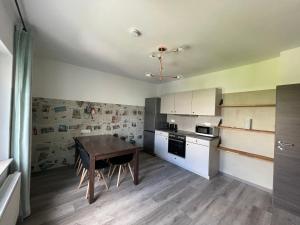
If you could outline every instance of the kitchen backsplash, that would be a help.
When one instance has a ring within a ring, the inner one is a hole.
[[[90,130],[90,133],[84,135],[111,134],[117,134],[126,137],[126,141],[135,140],[137,144],[141,146],[143,142],[144,107],[114,104],[98,103],[66,100],[42,98],[33,98],[32,109],[32,172],[50,169],[66,165],[70,165],[74,163],[74,144],[73,137],[82,136],[81,130]]]
[[[198,124],[211,123],[211,125],[216,126],[218,125],[221,118],[222,117],[216,116],[217,117],[211,116],[197,116],[179,115],[174,115],[168,114],[167,116],[167,120],[170,124],[173,119],[178,126],[178,129],[181,130],[194,132],[195,130],[195,125]]]

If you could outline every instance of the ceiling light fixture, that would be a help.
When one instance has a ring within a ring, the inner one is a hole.
[[[150,73],[146,73],[145,76],[147,77],[151,77],[154,76]]]
[[[174,49],[168,50],[167,49],[167,48],[163,46],[159,46],[158,48],[158,52],[154,52],[149,55],[150,58],[157,58],[159,61],[160,67],[160,71],[158,75],[157,75],[150,73],[146,73],[145,76],[151,78],[159,79],[161,81],[165,79],[182,79],[183,77],[184,76],[180,74],[178,75],[163,75],[163,68],[164,70],[163,63],[163,58],[165,54],[172,53],[178,53],[183,51],[184,49],[184,47],[179,47]]]

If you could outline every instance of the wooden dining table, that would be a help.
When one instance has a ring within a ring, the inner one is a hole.
[[[88,200],[90,204],[94,201],[94,190],[95,168],[95,164],[96,160],[100,160],[107,159],[114,157],[119,156],[130,154],[134,154],[134,183],[136,186],[139,182],[139,152],[142,148],[138,146],[124,141],[119,138],[112,135],[96,135],[92,136],[86,136],[78,137],[77,139],[88,153],[90,158],[89,175],[89,189]]]

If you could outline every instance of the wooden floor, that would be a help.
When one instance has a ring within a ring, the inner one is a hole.
[[[134,185],[129,174],[122,182],[119,188],[116,188],[116,177],[113,178],[109,191],[105,191],[103,183],[96,182],[96,194],[97,200],[90,206],[85,198],[86,184],[78,191],[77,186],[80,178],[75,176],[74,170],[69,168],[61,168],[37,175],[32,176],[32,215],[22,224],[31,225],[45,224],[49,225],[58,224],[86,225],[115,224],[125,225],[130,224],[138,225],[147,224],[164,224],[181,225],[190,224],[213,225],[270,225],[272,216],[271,195],[263,191],[225,176],[219,176],[209,181],[201,177],[162,160],[145,154],[141,154],[140,169],[140,182],[139,186]]]

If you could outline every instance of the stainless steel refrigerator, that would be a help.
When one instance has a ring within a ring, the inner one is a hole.
[[[160,114],[160,105],[161,101],[160,98],[146,98],[145,101],[144,125],[144,139],[143,148],[145,152],[152,154],[154,154],[154,145],[155,129],[160,129],[167,128],[167,115],[165,114]]]

